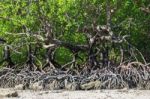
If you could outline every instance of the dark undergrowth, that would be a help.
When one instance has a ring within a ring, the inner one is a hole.
[[[47,89],[54,90],[64,89],[71,90],[81,90],[100,89],[114,89],[131,88],[146,89],[150,90],[150,69],[148,64],[146,65],[139,62],[132,62],[127,64],[128,65],[123,64],[117,67],[107,67],[100,69],[94,70],[90,70],[84,69],[80,72],[76,73],[73,70],[65,71],[57,69],[50,69],[49,67],[49,72],[30,71],[27,69],[22,69],[18,70],[14,69],[6,68],[1,69],[0,74],[0,87],[7,88],[13,87],[23,89],[31,89],[36,90],[38,89],[43,90]]]

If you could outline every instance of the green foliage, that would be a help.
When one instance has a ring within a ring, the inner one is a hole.
[[[64,64],[68,62],[72,61],[73,56],[72,55],[71,51],[63,47],[61,47],[57,49],[55,55],[54,59],[55,58],[56,59],[58,63],[63,65]]]

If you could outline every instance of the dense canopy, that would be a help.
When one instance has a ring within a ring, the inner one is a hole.
[[[149,75],[150,71],[149,67],[150,57],[150,4],[149,0],[0,0],[0,66],[14,69],[18,70],[19,69],[27,68],[31,71],[49,72],[50,69],[57,69],[65,71],[74,75],[80,74],[81,75],[92,70],[101,70],[105,69],[119,75],[120,74],[122,78],[127,73],[122,73],[124,69],[136,74],[137,72],[141,75],[147,75],[147,74],[143,74],[142,70],[146,70]],[[131,70],[137,69],[136,73]],[[137,79],[141,78],[136,75]],[[123,78],[125,81],[127,80]]]

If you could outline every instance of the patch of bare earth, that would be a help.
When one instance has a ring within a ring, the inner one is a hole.
[[[9,98],[18,99],[150,99],[150,90],[129,90],[125,89],[119,90],[98,90],[82,91],[67,91],[63,90],[49,91],[40,91],[26,90],[22,90],[6,89],[0,89],[0,99],[11,99]]]

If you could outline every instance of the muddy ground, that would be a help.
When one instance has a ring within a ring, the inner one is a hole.
[[[98,90],[82,91],[67,91],[63,90],[47,91],[40,91],[26,90],[22,90],[6,89],[2,89],[1,87],[0,92],[0,99],[150,99],[150,90],[129,90],[125,89],[119,90]]]

